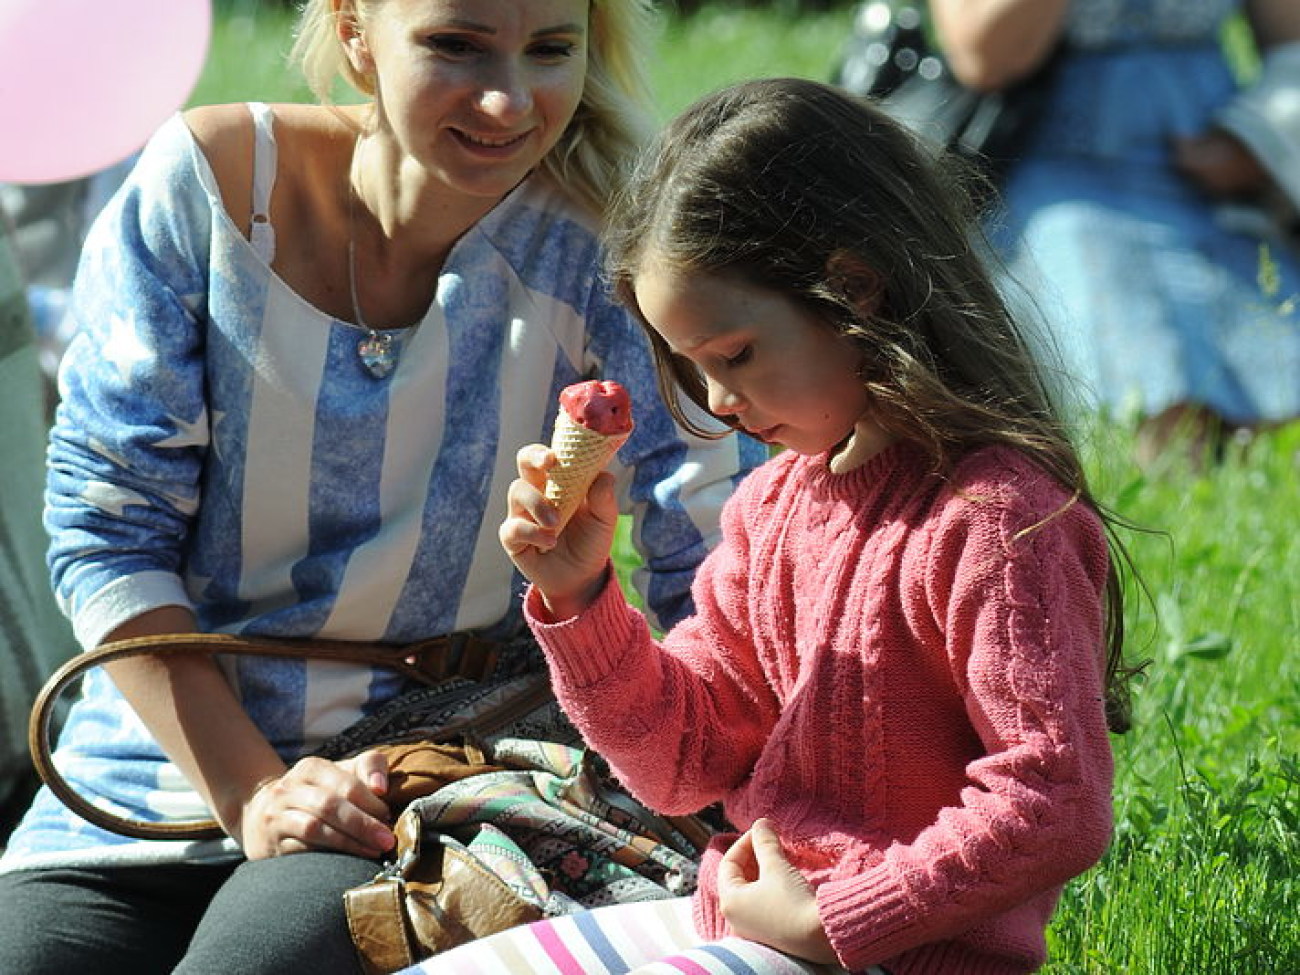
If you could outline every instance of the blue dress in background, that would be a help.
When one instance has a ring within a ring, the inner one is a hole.
[[[1219,204],[1202,195],[1172,167],[1172,138],[1202,134],[1239,88],[1219,43],[1222,22],[1240,6],[1232,0],[1075,0],[1066,26],[1071,52],[1063,58],[1046,114],[1005,186],[1005,205],[993,233],[1021,293],[1036,304],[1062,368],[1067,401],[1123,416],[1154,416],[1179,403],[1205,406],[1232,424],[1251,425],[1300,417],[1300,257],[1256,211]]]

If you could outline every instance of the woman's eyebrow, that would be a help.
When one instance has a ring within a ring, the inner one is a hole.
[[[577,21],[538,29],[530,34],[533,38],[558,35],[580,35],[585,33],[585,26]],[[495,35],[499,32],[495,27],[464,19],[453,19],[445,23],[447,28],[467,31],[489,35]]]

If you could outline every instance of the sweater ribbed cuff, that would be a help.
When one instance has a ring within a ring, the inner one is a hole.
[[[960,972],[964,975],[1028,975],[1039,967],[1032,964],[1024,965],[1008,962],[1005,958],[977,954],[960,942],[946,941],[923,946],[902,956],[899,960],[887,963],[885,967],[894,975],[951,975],[955,972]]]
[[[980,953],[961,940],[942,940],[916,945],[918,930],[925,922],[900,886],[897,876],[884,867],[879,867],[844,880],[830,881],[818,887],[816,895],[820,917],[833,947],[842,961],[853,971],[874,964],[882,964],[894,975],[948,975],[956,970],[968,975],[1024,975],[1035,970],[1037,963],[1015,959],[1014,955]],[[1020,945],[1016,954],[1022,954],[1025,948]]]
[[[615,572],[611,569],[605,586],[592,604],[579,616],[559,622],[547,622],[540,594],[535,587],[529,586],[524,602],[524,613],[528,624],[544,650],[556,663],[570,686],[582,688],[600,683],[615,675],[628,647],[636,642],[637,626],[646,627],[645,621],[627,603]]]
[[[841,961],[854,970],[883,960],[898,952],[896,935],[917,924],[916,909],[906,896],[897,879],[884,868],[879,867],[843,880],[832,880],[820,885],[816,892],[818,912],[832,945]]]

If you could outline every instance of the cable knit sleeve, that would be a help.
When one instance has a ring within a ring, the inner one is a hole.
[[[944,654],[972,725],[984,745],[984,754],[968,764],[960,799],[907,843],[895,843],[867,870],[828,880],[816,890],[822,920],[843,964],[852,970],[967,931],[994,915],[1012,911],[1087,869],[1101,857],[1110,838],[1112,762],[1102,700],[1103,595],[1109,565],[1104,533],[1094,513],[1021,464],[1011,476],[988,461],[950,495],[920,553],[903,571],[913,574],[944,637]]]
[[[587,741],[608,760],[615,774],[642,802],[667,815],[693,812],[723,797],[747,777],[778,715],[779,704],[752,651],[752,636],[744,631],[749,573],[745,508],[764,479],[761,468],[746,479],[722,510],[723,541],[702,563],[692,588],[696,611],[656,644],[643,617],[627,604],[614,577],[600,597],[581,617],[555,624],[540,622],[536,592],[530,592],[525,604],[528,620],[547,655],[558,699]]]

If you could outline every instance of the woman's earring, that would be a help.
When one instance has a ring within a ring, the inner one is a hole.
[[[358,74],[368,77],[373,73],[373,59],[363,35],[358,29],[348,39],[346,45],[348,56],[353,68]]]

